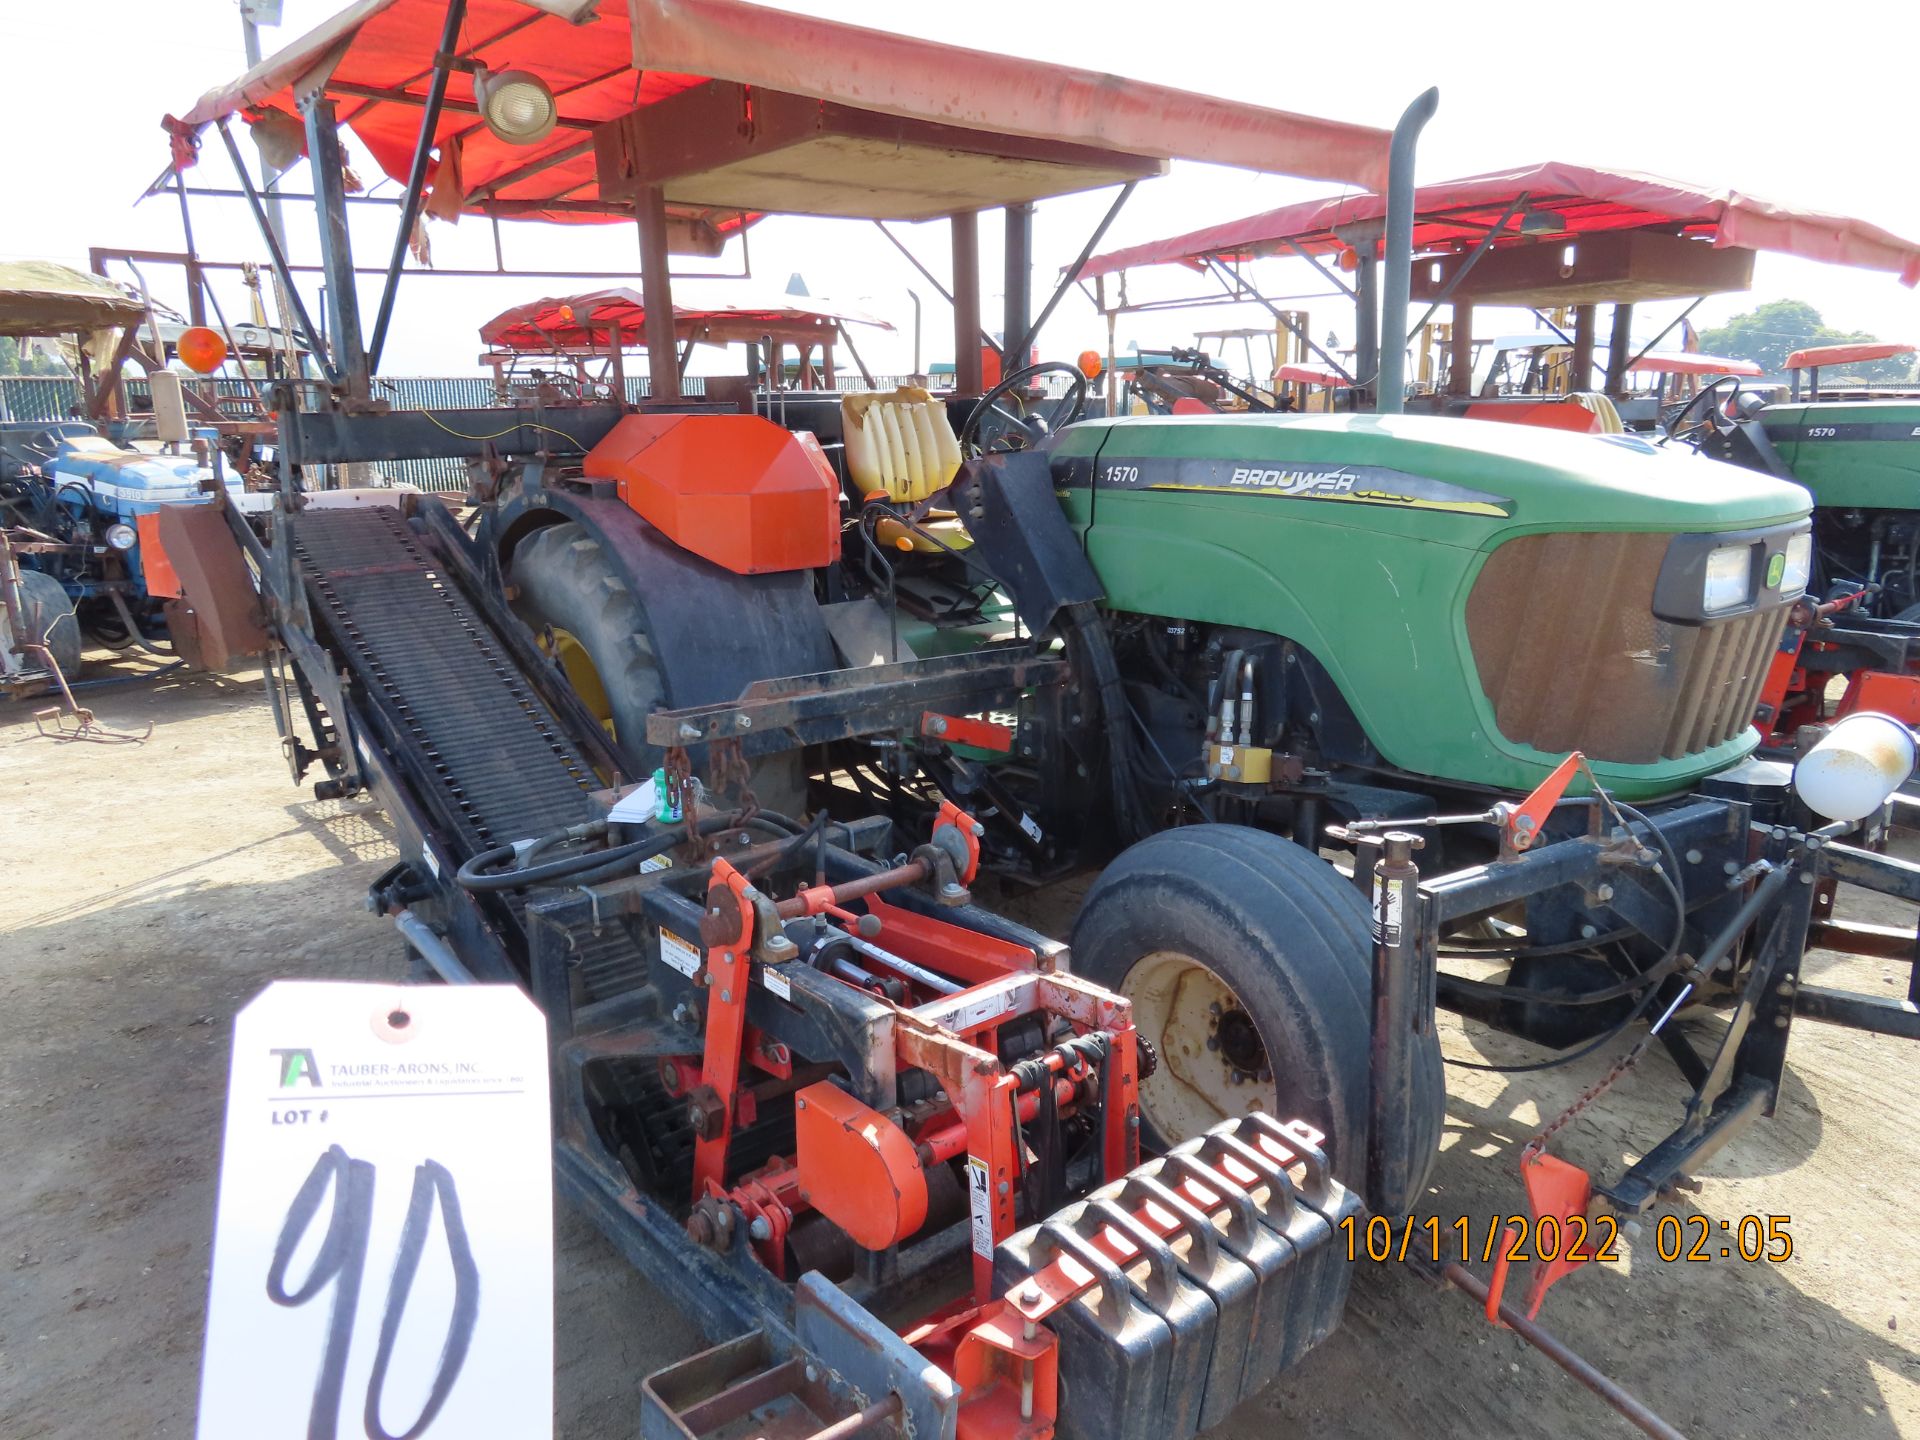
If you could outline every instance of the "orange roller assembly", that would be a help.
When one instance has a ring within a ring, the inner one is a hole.
[[[928,1186],[911,1138],[886,1117],[830,1083],[821,1081],[799,1092],[796,1107],[797,1158],[803,1198],[866,1249],[884,1249],[920,1231],[928,1211]]]
[[[736,414],[640,414],[625,417],[585,456],[584,473],[590,478],[614,480],[619,498],[678,545],[741,575],[820,567],[836,561],[840,552],[840,491],[834,473],[811,434],[788,431],[759,416]]]

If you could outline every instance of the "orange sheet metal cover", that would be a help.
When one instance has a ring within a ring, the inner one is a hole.
[[[148,595],[164,599],[180,598],[183,594],[178,576],[161,542],[159,511],[138,514],[135,518],[142,572]]]
[[[928,1205],[927,1183],[912,1140],[886,1117],[827,1081],[802,1089],[796,1103],[796,1147],[802,1193],[810,1205],[867,1249],[884,1249],[917,1233],[926,1220]]]
[[[587,477],[612,480],[622,501],[680,546],[738,574],[760,574],[820,567],[836,561],[840,552],[840,487],[812,434],[790,432],[759,416],[736,414],[700,415],[640,414],[626,417],[584,458]]]

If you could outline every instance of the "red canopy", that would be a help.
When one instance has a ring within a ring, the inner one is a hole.
[[[531,353],[605,353],[616,330],[623,349],[644,344],[645,309],[641,293],[628,288],[612,288],[565,297],[549,297],[512,307],[485,323],[479,331],[482,342],[495,348]],[[854,322],[892,329],[888,322],[858,313],[839,311],[804,297],[783,296],[778,303],[761,303],[744,297],[715,306],[674,305],[676,339],[724,344],[769,335],[782,342],[831,340],[843,323]]]
[[[1831,263],[1896,272],[1906,286],[1920,285],[1920,245],[1856,219],[1785,207],[1732,190],[1708,190],[1649,175],[1553,162],[1425,186],[1416,191],[1415,253],[1471,249],[1522,196],[1525,202],[1508,226],[1512,238],[1495,244],[1650,227],[1710,238],[1715,246],[1768,250]],[[1082,278],[1142,265],[1181,263],[1197,266],[1205,256],[1229,261],[1292,252],[1292,246],[1322,254],[1347,247],[1337,230],[1355,222],[1384,218],[1385,198],[1371,193],[1298,204],[1094,257],[1079,271]]]
[[[1915,347],[1909,344],[1894,342],[1869,342],[1841,344],[1804,348],[1791,353],[1784,364],[1787,369],[1815,368],[1830,365],[1874,361],[1913,353]]]
[[[1642,373],[1666,373],[1711,376],[1727,375],[1745,377],[1757,377],[1764,373],[1762,367],[1749,361],[1685,351],[1650,351],[1633,360],[1628,367],[1630,371]]]
[[[455,72],[434,140],[458,165],[454,208],[564,220],[620,219],[599,196],[592,127],[715,79],[970,131],[1155,159],[1184,158],[1371,186],[1384,185],[1389,136],[1382,130],[1233,102],[1065,66],[947,45],[727,0],[640,0],[604,4],[579,25],[520,0],[469,0],[459,54],[495,70],[524,67],[548,82],[558,97],[561,123],[545,141],[521,148],[496,139],[477,118],[470,74]],[[445,0],[359,0],[304,37],[201,99],[169,127],[190,159],[189,137],[222,116],[275,109],[294,115],[293,86],[304,76],[334,64],[327,85],[346,120],[388,176],[406,177],[446,10]],[[683,206],[725,233],[747,219]],[[1093,184],[1068,164],[1054,193]]]

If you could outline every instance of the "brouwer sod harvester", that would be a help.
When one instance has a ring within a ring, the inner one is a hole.
[[[712,0],[659,3],[573,26],[506,0],[392,0],[291,49],[171,123],[183,162],[203,129],[276,110],[303,116],[323,220],[340,212],[335,94],[363,97],[444,11],[445,42],[419,59],[414,105],[363,107],[354,125],[406,127],[409,229],[433,142],[461,130],[463,200],[473,210],[639,218],[648,322],[671,326],[668,238],[776,209],[916,220],[953,213],[958,394],[773,395],[743,381],[682,398],[670,332],[649,336],[650,401],[407,413],[374,400],[352,305],[335,318],[326,397],[281,396],[282,490],[268,543],[208,508],[167,515],[165,537],[214,655],[262,651],[288,757],[327,796],[370,790],[392,814],[404,857],[373,889],[425,972],[526,986],[549,1017],[561,1186],[722,1345],[646,1383],[645,1434],[714,1435],[750,1412],[797,1435],[1188,1436],[1220,1419],[1338,1325],[1349,1280],[1341,1222],[1413,1207],[1436,1154],[1444,1097],[1436,1003],[1539,1043],[1552,1064],[1651,1022],[1694,1086],[1674,1133],[1553,1212],[1637,1215],[1773,1105],[1796,1016],[1913,1033],[1915,1010],[1802,984],[1802,952],[1835,929],[1814,910],[1834,876],[1915,897],[1920,873],[1858,845],[1857,823],[1816,827],[1781,766],[1751,763],[1753,699],[1807,569],[1809,500],[1798,486],[1650,445],[1399,415],[1083,419],[1084,376],[1031,407],[1032,368],[980,393],[976,210],[1007,206],[1011,274],[1026,269],[1027,201],[1155,173],[1169,154],[1310,172],[1405,192],[1426,96],[1393,136]],[[436,497],[341,511],[306,504],[314,467],[436,455],[472,461],[472,528]],[[494,72],[604,77],[565,90],[566,137],[440,110],[466,83],[457,42],[517,20],[509,42],[474,46]],[[981,874],[1031,881],[1104,864],[1065,947],[972,903]],[[1406,241],[1389,224],[1385,328],[1405,327]],[[334,297],[352,294],[344,223],[321,225]],[[1497,981],[1448,973],[1456,954],[1507,962]],[[1021,286],[1010,286],[1008,336],[1030,333]]]

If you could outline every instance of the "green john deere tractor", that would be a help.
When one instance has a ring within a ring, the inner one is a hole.
[[[885,810],[908,841],[949,801],[979,818],[985,864],[1001,876],[1038,880],[1105,863],[1072,940],[1078,970],[1129,995],[1163,1065],[1141,1090],[1146,1120],[1169,1141],[1244,1107],[1283,1104],[1329,1133],[1337,1166],[1357,1179],[1368,1086],[1369,917],[1360,892],[1317,855],[1330,830],[1465,811],[1482,822],[1434,829],[1423,863],[1454,868],[1494,859],[1504,842],[1493,806],[1534,788],[1576,749],[1623,806],[1679,798],[1750,755],[1754,700],[1807,569],[1810,499],[1800,487],[1629,436],[1587,437],[1456,419],[1369,415],[1152,417],[1080,421],[1077,388],[1040,416],[1012,413],[1025,372],[956,414],[959,446],[924,443],[874,464],[882,397],[790,399],[782,417],[842,463],[830,504],[849,507],[838,560],[809,570],[746,574],[683,553],[711,540],[675,531],[688,522],[637,498],[670,481],[616,429],[583,463],[594,490],[544,468],[507,481],[481,529],[533,634],[570,636],[566,671],[578,689],[586,661],[616,740],[642,774],[686,749],[694,774],[748,773],[762,795],[810,776],[812,807],[849,819]],[[1605,902],[1538,912],[1509,895],[1551,957],[1509,946],[1509,981],[1476,1014],[1556,1047],[1604,1036],[1655,994],[1675,959],[1672,905],[1648,897],[1627,924]],[[1406,1058],[1399,1179],[1376,1192],[1404,1204],[1434,1155],[1443,1089],[1436,1032],[1428,1024]],[[887,436],[948,419],[938,402],[904,391]],[[1259,1098],[1288,1075],[1316,1075],[1315,1094]],[[1746,849],[1723,822],[1715,866]],[[945,474],[929,469],[941,452],[965,455]],[[1599,932],[1613,945],[1577,954]]]
[[[1816,503],[1810,602],[1796,613],[1782,643],[1792,665],[1782,664],[1767,689],[1757,721],[1772,735],[1789,736],[1802,725],[1821,723],[1866,703],[1895,710],[1909,723],[1920,718],[1920,699],[1908,678],[1920,667],[1920,398],[1856,390],[1823,390],[1818,382],[1821,365],[1908,354],[1910,346],[1875,343],[1795,351],[1787,363],[1795,379],[1793,398],[1780,403],[1728,376],[1703,390],[1669,422],[1668,432],[1711,457],[1805,485]],[[1903,677],[1898,686],[1880,680],[1869,696],[1859,681],[1874,676]],[[1847,692],[1836,700],[1828,691],[1835,676],[1850,677]]]

